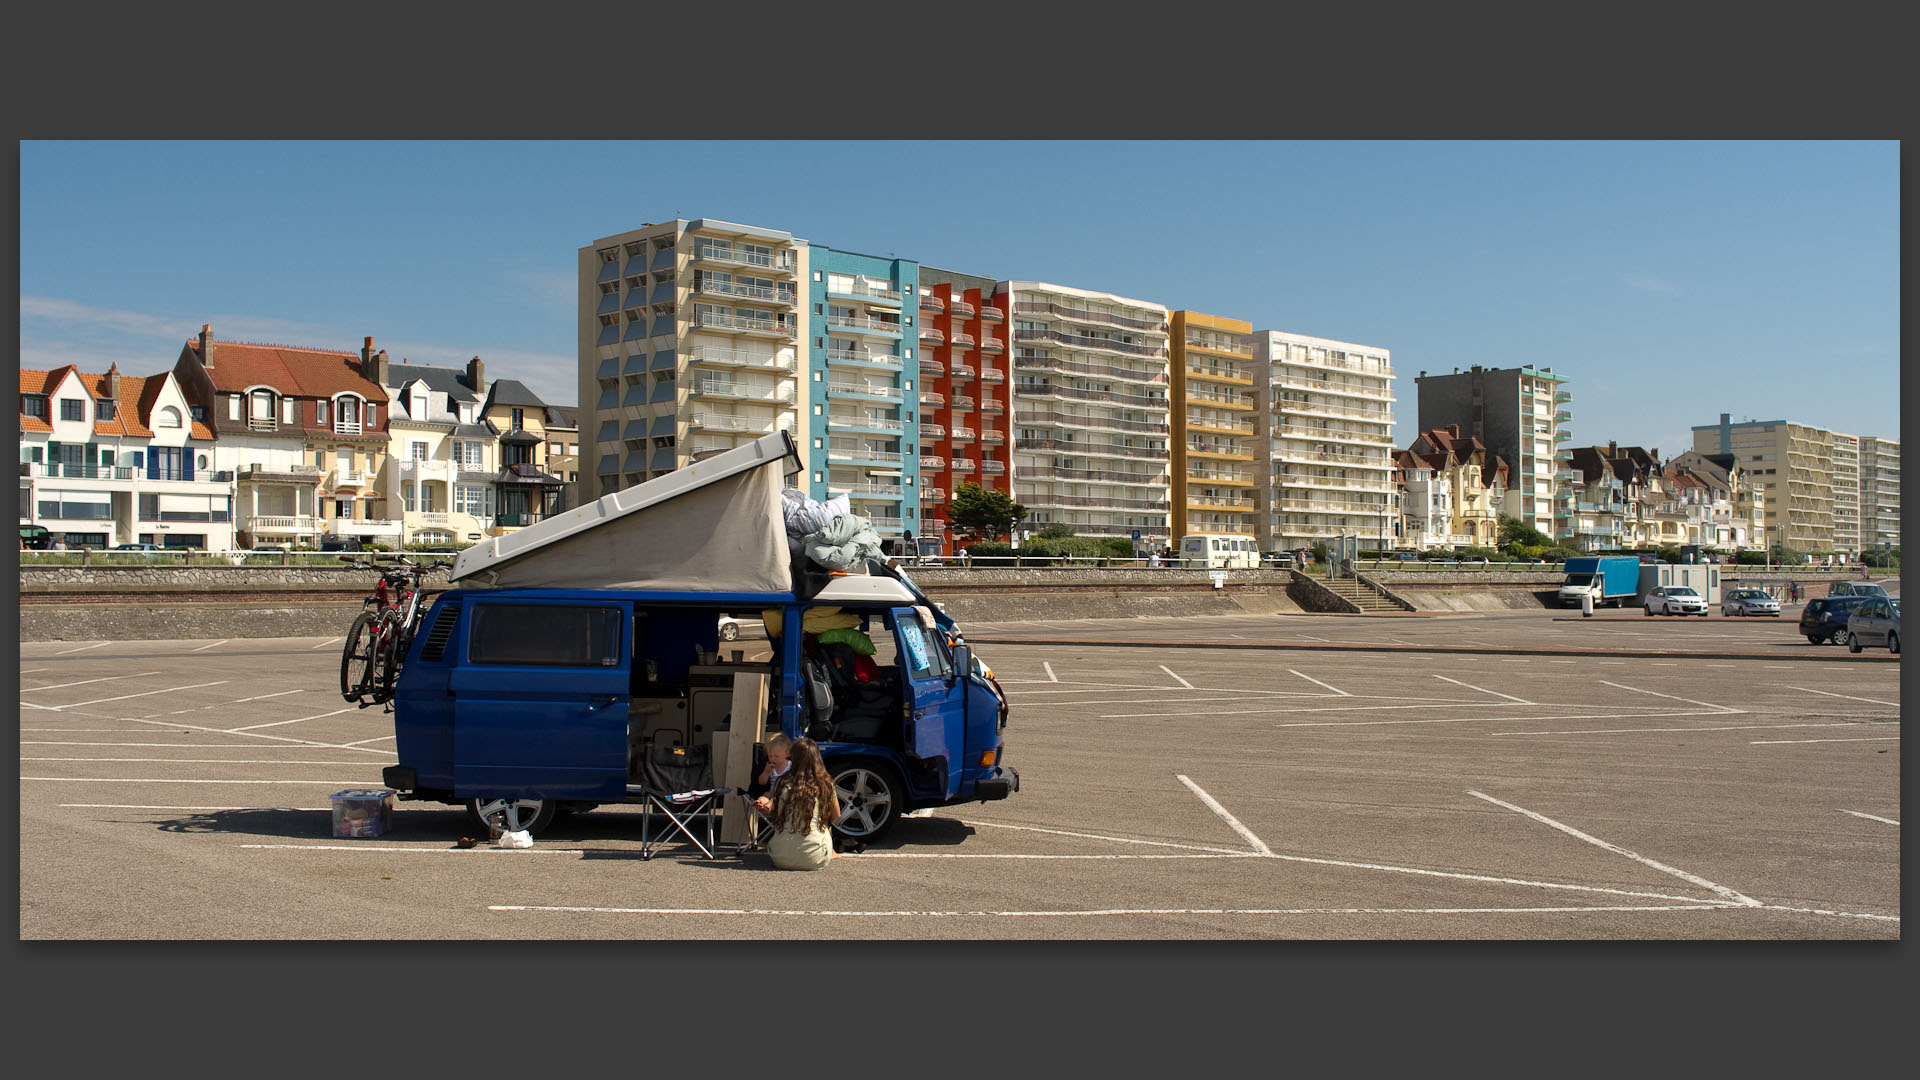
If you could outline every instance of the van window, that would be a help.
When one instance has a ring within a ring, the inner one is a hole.
[[[905,652],[903,659],[909,678],[918,679],[944,677],[949,667],[938,644],[932,640],[918,620],[902,616],[897,619],[897,625]]]
[[[612,667],[620,665],[622,612],[616,607],[574,605],[476,604],[472,612],[468,659],[473,664]]]

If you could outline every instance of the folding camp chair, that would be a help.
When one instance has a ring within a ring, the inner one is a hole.
[[[642,818],[641,857],[650,860],[677,830],[708,858],[714,858],[715,842],[714,818],[721,798],[732,790],[714,785],[709,748],[651,742],[644,751],[641,774]],[[704,818],[704,839],[689,827],[695,817]],[[659,824],[660,836],[653,835],[656,815],[665,816],[667,822]]]

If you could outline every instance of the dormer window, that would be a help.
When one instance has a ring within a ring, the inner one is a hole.
[[[156,414],[155,427],[165,429],[177,429],[182,427],[182,417],[179,410],[171,406],[167,406],[160,409]]]
[[[61,420],[66,421],[85,421],[85,402],[78,399],[62,399],[60,403],[61,407]]]
[[[114,402],[110,399],[102,398],[96,399],[95,416],[96,421],[110,421],[116,418]]]
[[[334,399],[336,419],[332,427],[336,434],[357,435],[362,433],[360,399],[350,395],[342,395]]]
[[[22,407],[23,415],[43,420],[48,418],[48,398],[44,395],[22,395]]]

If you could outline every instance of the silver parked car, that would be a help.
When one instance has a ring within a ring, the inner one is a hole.
[[[1709,613],[1705,598],[1688,586],[1680,585],[1656,586],[1647,596],[1645,603],[1645,615],[1681,615],[1697,614],[1705,618]]]
[[[1722,605],[1723,616],[1755,616],[1768,615],[1778,618],[1781,613],[1780,602],[1762,589],[1749,587],[1732,589],[1723,596]]]
[[[1899,597],[1871,597],[1854,609],[1847,621],[1847,646],[1851,652],[1858,653],[1867,645],[1883,646],[1896,656],[1900,649],[1900,602]]]

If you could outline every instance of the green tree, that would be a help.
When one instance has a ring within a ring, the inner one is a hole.
[[[1011,533],[1014,527],[1027,516],[1027,508],[1013,501],[1009,493],[1003,490],[987,490],[974,483],[963,483],[954,490],[948,508],[948,519],[957,527],[979,533],[991,541]]]
[[[1037,535],[1038,539],[1052,540],[1069,538],[1075,535],[1071,526],[1061,523],[1054,523],[1043,527]]]
[[[1503,547],[1512,544],[1530,545],[1544,547],[1554,544],[1553,538],[1537,529],[1530,526],[1517,517],[1500,514],[1498,518],[1498,544]]]

